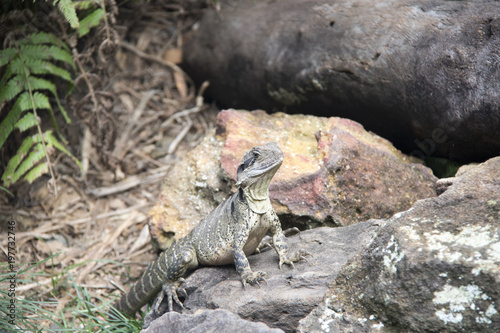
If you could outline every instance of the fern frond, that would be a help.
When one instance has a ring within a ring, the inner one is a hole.
[[[15,128],[19,130],[21,132],[23,132],[38,125],[39,125],[39,123],[37,119],[33,113],[27,113],[16,123]]]
[[[34,76],[30,76],[28,80],[31,88],[33,91],[38,90],[47,90],[51,92],[54,97],[57,97],[57,93],[56,86],[51,82],[47,80],[39,78]],[[24,89],[29,91],[27,82],[25,82]]]
[[[59,99],[56,85],[47,79],[38,76],[47,74],[64,79],[72,86],[73,82],[68,71],[59,66],[60,62],[71,65],[75,69],[70,50],[66,44],[52,34],[40,32],[15,42],[14,46],[0,51],[0,67],[4,67],[1,72],[2,76],[0,80],[0,102],[14,101],[13,107],[9,110],[0,124],[0,149],[5,143],[7,138],[13,130],[17,129],[22,132],[34,127],[38,127],[38,133],[25,139],[14,156],[8,162],[1,179],[6,187],[16,182],[22,177],[30,183],[44,173],[52,172],[47,148],[54,147],[71,157],[81,168],[81,164],[49,130],[43,134],[36,111],[44,109],[49,112],[55,131],[59,134],[57,125],[52,107],[46,94],[52,94],[67,122],[71,122]],[[72,7],[74,12],[75,5],[69,0],[55,0],[54,4],[58,3],[60,9]],[[23,116],[24,111],[32,111]]]
[[[42,143],[36,143],[35,137],[41,135],[37,134],[31,137],[30,136],[31,140],[25,140],[20,148],[14,157],[10,160],[4,173],[2,177],[2,182],[3,180],[5,187],[16,182],[31,168],[37,163],[43,159],[45,155],[43,149]],[[28,155],[28,152],[34,143],[35,146]]]
[[[24,174],[45,158],[45,154],[42,143],[37,143],[27,157],[22,160],[19,166],[12,175],[9,183],[7,182],[7,186],[18,181]]]
[[[18,58],[20,57],[14,57],[10,62],[6,68],[1,80],[0,81],[0,87],[3,87],[7,81],[13,75],[24,75],[24,69],[23,62]]]
[[[35,44],[31,44],[29,45],[24,45],[20,47],[20,51],[24,58],[33,59],[46,59],[44,60],[52,59],[64,62],[72,66],[75,70],[75,66],[73,62],[72,55],[66,50],[62,48],[53,45]]]
[[[52,109],[51,105],[47,96],[39,92],[34,92],[33,94],[33,98],[35,105],[37,109],[46,109],[50,110]],[[21,102],[20,105],[22,111],[31,110],[32,108],[32,103],[30,97],[29,92],[26,92],[20,95]]]
[[[53,132],[49,130],[45,132],[44,137],[45,142],[50,146],[52,146],[52,145],[65,154],[74,160],[74,161],[82,170],[82,166],[79,160],[66,149],[57,139],[52,133]]]
[[[98,0],[93,0],[95,1],[89,0],[84,0],[76,3],[75,4],[75,8],[80,10],[84,10],[92,8],[94,8],[95,5],[98,4]]]
[[[65,17],[68,22],[73,29],[78,29],[79,25],[79,21],[77,15],[76,16],[75,3],[71,0],[54,0],[53,4],[58,6],[58,7],[60,11]]]
[[[0,124],[0,147],[2,147],[5,141],[8,136],[12,131],[16,123],[21,115],[23,111],[30,109],[30,102],[29,93],[25,92],[19,96],[11,110]]]
[[[0,101],[10,101],[22,91],[29,91],[28,87],[28,83],[25,77],[21,75],[17,75],[9,80],[5,86],[0,86]],[[28,80],[32,90],[46,90],[50,91],[55,98],[58,99],[56,87],[53,83],[44,79],[38,78],[34,76],[29,76]]]
[[[0,147],[2,147],[5,141],[12,131],[15,125],[19,119],[23,111],[30,110],[32,109],[32,104],[31,99],[29,93],[25,91],[19,96],[11,110],[7,115],[0,125]],[[47,97],[39,92],[34,92],[33,97],[37,108],[42,109],[47,109],[51,110],[51,106]]]
[[[68,116],[66,111],[60,102],[60,100],[57,94],[56,86],[52,82],[32,76],[29,76],[29,83],[33,91],[38,90],[47,90],[51,92],[54,97],[59,108],[67,123],[71,123],[71,119]],[[25,90],[28,90],[28,86],[25,84]],[[51,117],[53,117],[52,111],[50,109]],[[54,124],[54,127],[57,128],[57,124]]]
[[[0,67],[4,66],[5,65],[11,61],[11,59],[15,56],[16,52],[16,50],[11,48],[5,48],[7,49],[0,50]]]
[[[34,167],[25,175],[24,179],[28,181],[30,184],[42,175],[45,174],[49,173],[49,166],[47,162],[43,162]]]
[[[49,74],[58,76],[64,79],[69,82],[73,82],[69,73],[69,72],[60,67],[57,66],[50,62],[42,60],[29,58],[24,60],[24,65],[29,69],[31,73],[36,74]]]
[[[26,156],[29,151],[35,142],[33,136],[26,137],[16,153],[9,161],[2,177],[4,184],[9,180],[10,182],[11,177],[14,173],[14,172],[18,167],[21,162]],[[39,136],[37,133],[35,136]]]
[[[78,29],[79,37],[81,37],[87,34],[90,30],[92,28],[98,25],[105,14],[105,13],[104,9],[98,8],[90,14],[80,21],[80,28]]]
[[[23,76],[19,75],[17,75],[8,81],[6,85],[0,85],[0,101],[9,101],[11,100],[24,90],[25,81]]]
[[[19,46],[34,44],[45,44],[54,45],[64,49],[68,52],[70,52],[70,50],[66,43],[65,44],[62,40],[55,36],[55,35],[43,32],[37,32],[39,33],[32,34],[28,36],[28,37],[18,41]]]

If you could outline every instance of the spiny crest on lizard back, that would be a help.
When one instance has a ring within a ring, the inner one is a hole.
[[[253,148],[245,154],[237,170],[237,186],[246,187],[252,185],[262,174],[269,173],[269,181],[282,164],[283,160],[283,153],[276,143],[270,142],[262,146],[258,146]]]

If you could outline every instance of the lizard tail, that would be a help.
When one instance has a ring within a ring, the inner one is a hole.
[[[161,289],[166,275],[167,269],[166,250],[160,254],[160,255],[146,270],[141,276],[137,282],[128,293],[124,294],[119,300],[114,303],[114,308],[126,315],[133,316],[139,309],[156,296]]]

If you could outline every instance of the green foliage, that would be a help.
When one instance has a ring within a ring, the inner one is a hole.
[[[113,300],[112,297],[105,299],[97,297],[92,297],[86,289],[76,283],[71,273],[77,265],[87,264],[87,262],[69,266],[56,275],[53,271],[49,274],[43,270],[45,263],[50,263],[54,257],[61,254],[57,254],[38,262],[20,265],[14,264],[15,268],[13,272],[8,263],[0,263],[0,284],[6,288],[0,288],[0,331],[63,332],[121,332],[126,333],[139,332],[141,328],[141,322],[133,319],[127,318],[122,315],[110,310],[110,305]],[[29,294],[25,291],[19,292],[9,288],[14,273],[17,286],[25,286],[38,283],[38,281],[50,279],[51,290],[41,295],[36,295],[36,288]],[[58,303],[54,300],[66,295],[71,298],[60,312],[54,311]],[[10,311],[8,307],[14,298],[15,312],[14,326],[10,321]]]
[[[0,83],[0,101],[3,101],[1,113],[8,112],[0,125],[0,149],[14,129],[24,132],[32,128],[38,128],[38,133],[24,139],[15,156],[10,159],[1,179],[5,188],[22,178],[31,182],[49,170],[48,150],[53,147],[65,153],[80,165],[79,161],[66,149],[52,133],[52,129],[42,132],[37,111],[42,110],[47,110],[52,120],[55,132],[60,136],[53,109],[48,96],[53,97],[66,122],[71,122],[60,101],[55,84],[47,78],[60,78],[66,81],[71,89],[73,85],[70,73],[58,64],[63,63],[68,64],[71,68],[75,69],[69,48],[59,39],[51,34],[40,32],[28,36],[18,41],[12,46],[0,51],[0,66],[5,68]],[[12,108],[8,111],[6,106],[11,105],[13,100]]]
[[[64,16],[72,28],[78,30],[79,37],[86,35],[90,30],[92,28],[97,26],[106,14],[104,10],[99,7],[100,0],[86,0],[82,1],[66,0],[54,0],[53,4],[57,7]],[[77,15],[77,10],[85,11],[85,16],[81,21]]]
[[[53,5],[58,7],[60,11],[65,17],[68,22],[73,29],[78,29],[79,25],[79,21],[76,12],[75,7],[75,3],[77,3],[70,0],[54,0]]]
[[[99,8],[94,11],[80,21],[80,26],[78,30],[79,34],[79,38],[85,35],[89,32],[91,28],[97,26],[105,15],[105,11],[104,10]]]
[[[8,112],[0,125],[0,148],[2,148],[8,137],[15,129],[23,132],[33,128],[38,128],[38,134],[26,138],[21,145],[16,154],[9,162],[1,178],[5,188],[22,178],[31,182],[44,173],[49,172],[50,164],[48,151],[52,146],[70,156],[81,167],[79,162],[59,141],[50,130],[42,133],[38,110],[45,110],[49,113],[55,132],[60,139],[64,140],[59,131],[49,97],[53,98],[66,122],[71,123],[68,115],[60,101],[55,83],[58,78],[64,80],[69,87],[69,93],[73,87],[73,81],[69,72],[61,64],[69,65],[75,71],[71,52],[68,46],[53,34],[39,32],[29,36],[0,51],[0,67],[5,67],[0,82],[0,113]],[[73,29],[77,29],[79,37],[86,35],[91,29],[99,24],[106,14],[102,0],[86,0],[82,1],[68,0],[53,0],[53,5],[57,7]],[[13,103],[11,110],[5,109]],[[84,18],[80,19],[77,13]]]

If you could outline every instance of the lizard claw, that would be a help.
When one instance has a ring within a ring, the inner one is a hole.
[[[271,248],[271,244],[268,242],[266,242],[262,241],[259,245],[255,251],[257,253],[261,253],[261,251],[269,247],[270,248]]]
[[[245,289],[246,283],[253,285],[257,284],[260,288],[260,284],[259,282],[265,281],[265,276],[268,275],[264,272],[259,271],[257,272],[253,272],[249,271],[251,272],[246,273],[241,276],[241,280]]]
[[[177,304],[182,308],[185,309],[184,305],[179,299],[178,294],[183,297],[187,297],[187,293],[185,289],[179,286],[185,281],[183,278],[180,278],[176,281],[169,281],[162,285],[162,289],[155,301],[153,305],[153,309],[156,315],[159,316],[162,314],[161,311],[160,306],[165,296],[167,297],[168,308],[168,312],[173,312],[173,300]]]
[[[293,269],[295,267],[293,263],[298,261],[303,260],[307,261],[305,256],[309,256],[311,255],[307,252],[303,250],[295,251],[292,255],[288,255],[288,258],[280,258],[279,265],[280,270],[283,264],[291,265]]]

